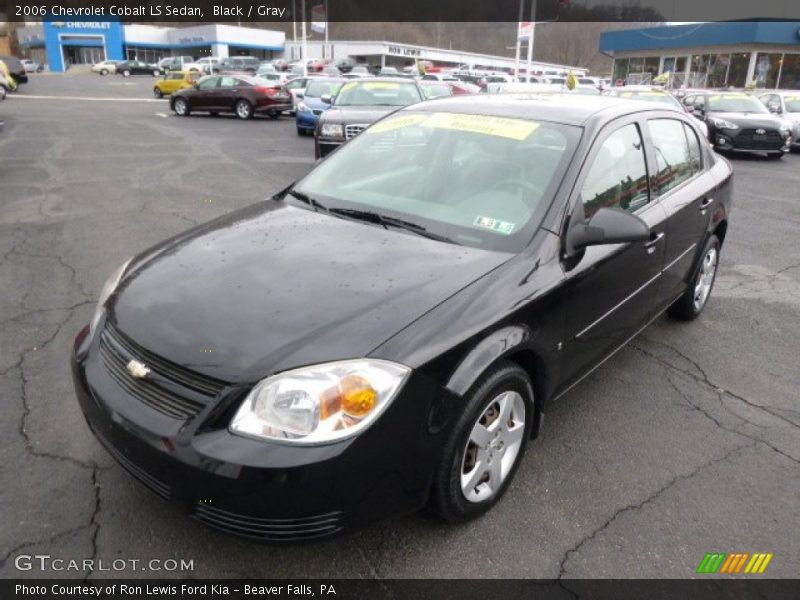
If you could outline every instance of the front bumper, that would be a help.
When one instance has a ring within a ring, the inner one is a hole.
[[[764,135],[758,136],[745,129],[732,130],[728,129],[715,129],[709,135],[715,150],[734,152],[751,152],[784,153],[790,150],[792,143],[792,135],[784,135],[777,131],[769,131]]]
[[[297,128],[301,130],[314,131],[320,116],[307,112],[296,112],[295,116]]]
[[[324,138],[320,138],[317,134],[315,144],[315,154],[316,158],[321,158],[328,155],[344,143],[344,140],[339,139],[337,140]]]
[[[224,407],[238,406],[247,390],[233,385],[220,393],[221,401],[184,422],[156,412],[112,378],[100,357],[99,340],[92,340],[73,354],[71,362],[74,384],[79,403],[91,430],[116,461],[139,481],[162,498],[180,503],[191,517],[211,527],[233,534],[266,542],[308,541],[331,536],[360,527],[386,516],[414,511],[424,506],[445,433],[441,429],[431,434],[429,415],[441,391],[426,378],[414,372],[392,404],[371,427],[355,438],[324,446],[300,447],[249,439],[231,434],[218,418]]]
[[[260,113],[275,112],[279,113],[292,110],[294,106],[290,103],[283,102],[279,103],[276,103],[270,100],[266,100],[258,103],[254,109],[255,112]]]

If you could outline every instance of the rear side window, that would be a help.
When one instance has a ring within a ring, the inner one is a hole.
[[[619,129],[607,137],[596,154],[582,188],[581,195],[584,206],[585,217],[589,218],[602,207],[617,208],[633,212],[646,205],[650,200],[646,163],[642,138],[637,125],[631,124]]]
[[[689,152],[691,163],[692,173],[696,174],[702,171],[703,165],[701,146],[697,135],[693,128],[684,123],[684,129],[687,139],[689,147]]]
[[[684,125],[681,121],[673,119],[652,119],[648,124],[655,152],[657,167],[654,189],[661,196],[693,176],[695,172]]]

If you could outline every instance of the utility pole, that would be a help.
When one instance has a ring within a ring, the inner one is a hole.
[[[520,33],[519,28],[522,21],[523,15],[523,6],[524,0],[519,0],[519,14],[516,31],[516,39],[515,62],[515,76],[519,79],[519,67],[521,47]]]
[[[296,0],[292,0],[292,14],[293,24],[292,22],[293,28],[292,30],[293,34],[293,41],[296,42],[297,40],[297,33],[296,10]]]
[[[536,6],[537,0],[531,0],[531,30],[529,38],[529,43],[527,51],[527,67],[528,83],[530,79],[532,68],[533,51],[534,41],[536,10]]]
[[[305,13],[305,0],[301,0],[302,22],[301,30],[302,40],[302,51],[303,77],[307,77],[307,42]]]

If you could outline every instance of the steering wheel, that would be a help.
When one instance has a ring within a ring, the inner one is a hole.
[[[540,197],[543,195],[543,190],[538,186],[527,180],[518,178],[501,181],[497,186],[497,189],[502,189],[506,188],[514,190],[527,190],[536,194]]]

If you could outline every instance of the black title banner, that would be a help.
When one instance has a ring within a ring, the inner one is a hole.
[[[800,19],[800,3],[795,0],[772,0],[766,3],[749,0],[729,0],[725,2],[698,2],[694,0],[388,0],[193,0],[0,0],[0,21],[27,21],[46,18],[70,20],[119,20],[123,22],[279,22],[323,20],[334,22],[437,22],[594,21],[625,21],[662,22],[773,19],[789,20]]]
[[[698,600],[788,600],[798,598],[797,580],[739,579],[708,578],[691,580],[565,580],[553,581],[531,580],[354,580],[120,580],[0,580],[0,596],[3,600],[18,599],[66,600],[92,598],[115,600],[158,597],[173,600],[221,599],[234,600],[276,598],[286,600],[330,599],[341,600],[408,600],[489,600],[493,599],[512,600],[616,600],[632,598]]]

